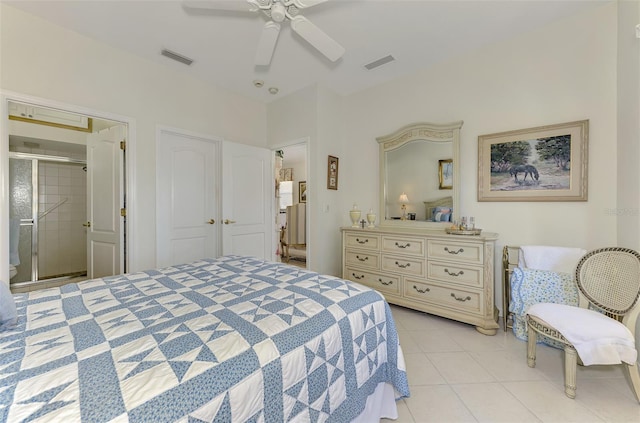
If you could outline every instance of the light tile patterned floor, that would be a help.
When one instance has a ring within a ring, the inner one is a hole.
[[[485,336],[476,331],[473,326],[392,305],[392,311],[400,337],[407,368],[411,397],[398,402],[399,416],[397,423],[444,422],[582,422],[640,423],[640,404],[635,399],[629,383],[624,376],[622,366],[579,366],[577,378],[577,397],[573,401],[564,395],[563,378],[563,351],[538,344],[536,369],[528,368],[526,361],[526,343],[516,339],[511,331],[505,332],[501,328],[495,336]],[[387,423],[393,420],[382,420]]]

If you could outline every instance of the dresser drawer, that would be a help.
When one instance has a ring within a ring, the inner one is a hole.
[[[351,265],[359,267],[363,267],[373,269],[379,269],[379,264],[380,258],[379,254],[371,252],[356,250],[358,251],[347,250],[345,253],[345,260],[347,265]]]
[[[376,274],[347,267],[343,276],[346,279],[366,285],[382,292],[386,292],[395,294],[399,294],[400,290],[400,278],[392,276]]]
[[[465,265],[464,264],[429,261],[427,265],[427,278],[443,281],[449,283],[454,283],[468,286],[476,288],[483,288],[483,268]]]
[[[407,254],[420,256],[424,256],[425,248],[425,240],[418,238],[412,238],[400,236],[383,236],[382,241],[382,252],[389,252],[397,254]]]
[[[483,313],[483,308],[480,292],[476,292],[471,290],[444,287],[432,284],[410,280],[405,280],[404,287],[404,295],[409,298],[443,307],[474,313]]]
[[[452,260],[465,262],[482,265],[483,263],[483,244],[479,243],[460,242],[444,240],[428,240],[427,251],[428,255],[428,259]]]
[[[346,233],[345,238],[346,248],[354,248],[362,249],[360,248],[375,249],[375,250],[379,249],[380,241],[379,235],[368,234],[364,233],[360,234],[356,233]]]
[[[382,263],[382,270],[414,276],[425,276],[425,261],[418,259],[409,257],[386,255],[382,255],[381,265]]]

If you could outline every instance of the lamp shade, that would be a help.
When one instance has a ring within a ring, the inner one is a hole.
[[[399,200],[399,202],[402,203],[408,203],[409,201],[409,200],[406,194],[404,192],[400,195]]]

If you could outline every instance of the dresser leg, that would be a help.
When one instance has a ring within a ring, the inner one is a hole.
[[[486,329],[479,326],[475,326],[476,330],[482,334],[490,336],[496,335],[497,331],[497,329]]]

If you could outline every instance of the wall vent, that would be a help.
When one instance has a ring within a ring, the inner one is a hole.
[[[161,52],[162,55],[171,59],[177,61],[186,65],[189,66],[193,63],[193,60],[187,57],[171,51],[164,48]]]
[[[373,69],[393,61],[396,59],[391,55],[386,55],[388,56],[383,57],[365,65],[363,66],[368,70],[373,70]]]

